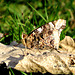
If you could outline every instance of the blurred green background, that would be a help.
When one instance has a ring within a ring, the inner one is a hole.
[[[21,36],[22,32],[28,34],[33,30],[42,25],[51,21],[53,21],[59,19],[59,18],[64,19],[68,22],[67,23],[66,27],[61,34],[61,35],[60,39],[62,40],[66,35],[71,36],[74,40],[75,38],[75,0],[0,0],[0,33],[3,33],[4,35],[4,37],[0,39],[0,43],[1,42],[5,44],[9,44],[13,41],[16,40],[18,43],[21,39]]]

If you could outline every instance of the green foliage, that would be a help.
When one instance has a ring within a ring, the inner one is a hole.
[[[11,75],[12,72],[12,75],[15,75],[12,69],[10,67],[9,70],[10,68],[9,74]],[[10,71],[11,71],[11,72],[10,73]]]

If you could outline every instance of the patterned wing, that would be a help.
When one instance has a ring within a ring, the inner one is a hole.
[[[61,31],[65,28],[66,24],[66,21],[62,19],[57,20],[52,22],[46,23],[48,24],[43,25],[40,27],[34,30],[26,37],[24,38],[23,36],[22,38],[24,41],[26,47],[29,48],[42,49],[48,49],[53,48],[58,49],[59,45]]]

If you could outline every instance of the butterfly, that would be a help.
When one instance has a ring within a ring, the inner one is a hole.
[[[59,46],[60,36],[61,32],[66,26],[66,20],[62,19],[58,19],[58,20],[53,21],[41,26],[34,30],[30,33],[28,35],[23,33],[22,34],[22,41],[26,48],[33,49],[31,48],[36,49],[42,49],[40,50],[53,48],[57,50],[58,50]]]

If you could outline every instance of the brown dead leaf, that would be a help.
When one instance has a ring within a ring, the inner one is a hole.
[[[5,62],[8,68],[10,67],[15,69],[18,70],[26,72],[39,72],[44,73],[48,72],[54,74],[70,74],[71,72],[75,74],[75,51],[74,53],[75,49],[75,44],[72,38],[68,36],[66,36],[65,39],[60,42],[60,46],[62,47],[61,50],[62,48],[63,53],[62,53],[57,52],[55,49],[45,50],[37,50],[33,49],[29,50],[31,49],[26,49],[21,47],[17,47],[9,45],[4,45],[0,43],[0,63],[3,62]],[[64,52],[66,51],[63,50],[67,50],[66,53],[64,53]]]
[[[44,52],[42,55],[41,53],[38,55],[33,55],[32,53],[32,56],[29,52],[29,55],[26,56],[20,61],[19,62],[15,67],[15,69],[16,69],[26,72],[39,72],[44,73],[49,72],[53,74],[65,74],[63,73],[68,74],[71,72],[69,68],[69,60],[68,62],[69,58],[68,55],[61,55],[60,54],[54,51],[55,52]],[[63,58],[61,59],[60,57],[61,57]],[[65,63],[66,60],[66,65]],[[60,56],[59,58],[59,54]]]
[[[61,42],[60,40],[60,45],[62,48],[62,50],[66,50],[68,52],[72,52],[73,53],[74,52],[75,54],[75,43],[73,39],[69,36],[65,36],[65,37]]]

